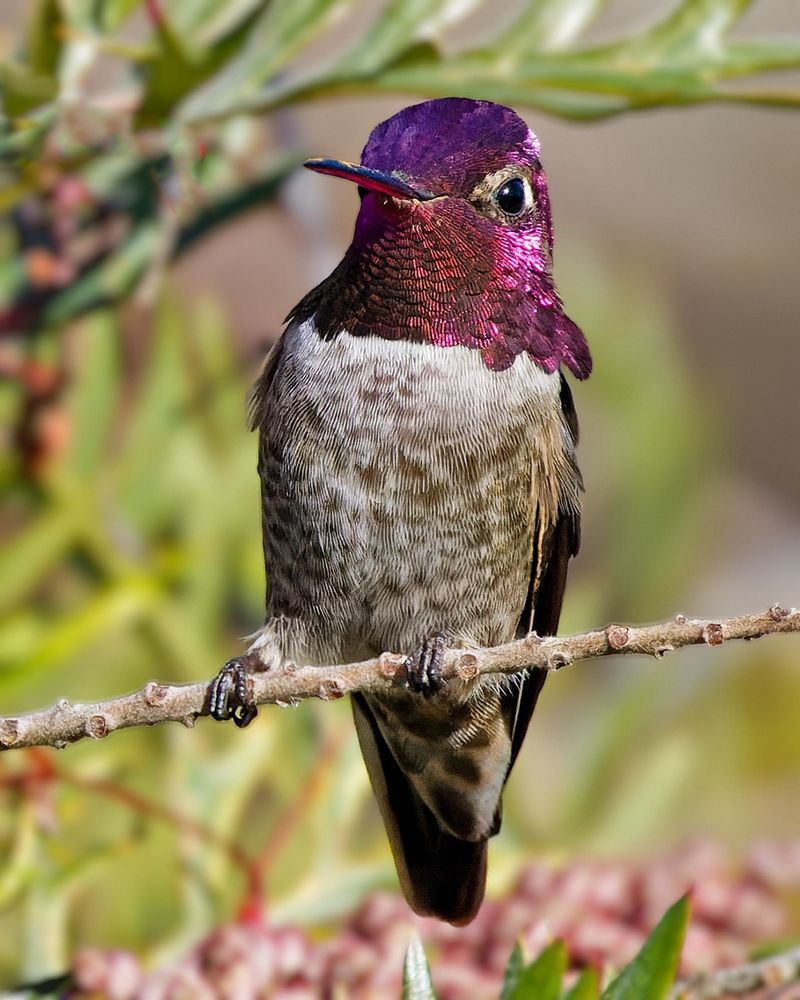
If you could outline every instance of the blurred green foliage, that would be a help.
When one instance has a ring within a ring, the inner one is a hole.
[[[588,969],[581,973],[572,985],[562,990],[569,957],[562,941],[556,940],[541,952],[533,961],[526,963],[521,946],[517,945],[511,955],[505,974],[500,1000],[618,1000],[664,1000],[675,981],[690,911],[688,897],[683,897],[670,908],[651,933],[636,956],[611,980],[601,997],[594,970]],[[406,955],[402,1000],[437,1000],[420,938],[413,936]]]
[[[399,91],[487,97],[581,118],[708,100],[791,105],[799,100],[790,90],[728,89],[729,80],[800,64],[800,42],[732,39],[729,31],[749,5],[741,0],[686,0],[654,26],[617,42],[589,47],[578,40],[606,4],[593,0],[524,3],[496,37],[454,49],[445,39],[477,5],[431,0],[389,3],[376,18],[345,0],[218,0],[142,4],[136,0],[38,0],[30,5],[26,34],[0,61],[0,210],[0,361],[0,422],[7,447],[0,455],[0,699],[5,713],[40,707],[60,698],[97,699],[140,686],[149,678],[180,681],[211,676],[261,621],[264,591],[254,439],[245,432],[244,401],[251,375],[225,319],[210,299],[186,301],[161,279],[169,261],[224,222],[274,197],[302,152],[271,141],[256,113],[341,92]],[[9,754],[0,766],[0,976],[8,981],[63,969],[78,942],[137,948],[158,961],[244,904],[254,867],[274,918],[320,923],[350,909],[368,888],[396,884],[345,704],[268,711],[244,733],[208,724],[128,732],[58,754]],[[523,755],[507,795],[504,831],[493,853],[492,878],[500,885],[530,851],[632,850],[707,824],[722,830],[747,811],[775,816],[800,757],[792,711],[800,692],[787,655],[755,647],[727,654],[695,675],[636,666],[577,669],[553,680],[531,736],[547,744]],[[562,630],[597,625],[622,608],[633,618],[668,614],[701,548],[715,482],[708,451],[719,436],[678,351],[669,313],[645,281],[594,260],[575,261],[564,297],[590,334],[598,365],[578,404],[585,419],[582,461],[591,497],[587,543],[602,573],[574,572]],[[341,16],[353,19],[346,43],[321,66],[309,66],[308,47]],[[123,304],[136,291],[137,309]]]
[[[581,39],[607,8],[608,0],[528,0],[497,18],[492,30],[470,40],[471,17],[483,7],[479,0],[390,0],[376,17],[369,4],[346,0],[147,0],[31,0],[24,36],[0,55],[0,210],[14,210],[21,250],[38,247],[37,267],[13,260],[0,269],[0,331],[48,326],[130,293],[157,262],[169,260],[206,230],[272,196],[300,150],[276,151],[265,145],[254,116],[290,105],[344,93],[403,92],[428,96],[461,95],[532,107],[575,119],[589,120],[634,110],[714,101],[789,107],[800,105],[800,92],[753,82],[763,73],[800,68],[800,38],[743,38],[731,34],[753,0],[681,0],[642,29],[611,42],[587,43]],[[60,176],[66,174],[85,188],[81,240],[57,238],[51,246],[44,234],[58,229]],[[348,25],[326,49],[313,46],[336,22]],[[120,223],[110,234],[109,215]]]

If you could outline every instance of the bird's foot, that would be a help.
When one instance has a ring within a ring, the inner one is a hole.
[[[442,669],[446,650],[445,637],[440,633],[435,633],[426,639],[422,647],[406,658],[405,663],[408,684],[410,689],[429,697],[441,690],[445,683],[442,677]]]
[[[253,670],[248,657],[240,657],[227,661],[211,683],[209,690],[209,715],[220,722],[232,719],[237,727],[243,728],[250,724],[257,715],[257,707],[254,703],[250,681],[250,676]]]

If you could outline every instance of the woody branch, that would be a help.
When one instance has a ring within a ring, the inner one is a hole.
[[[700,974],[676,984],[669,993],[668,1000],[721,1000],[736,996],[748,996],[765,989],[778,990],[782,987],[800,980],[800,948],[792,948],[763,960],[732,968],[722,969],[710,973]],[[768,994],[776,1000],[785,995],[782,991]],[[785,1000],[791,1000],[787,992]]]
[[[539,637],[534,635],[491,648],[447,651],[443,667],[443,679],[471,680],[483,675],[509,674],[532,669],[556,671],[572,663],[608,655],[637,654],[659,658],[676,649],[692,645],[718,646],[733,639],[754,639],[778,633],[800,632],[800,611],[776,605],[763,612],[716,620],[690,619],[678,614],[673,620],[646,626],[609,625],[604,628],[568,637]],[[63,698],[49,708],[23,715],[0,718],[0,750],[39,746],[60,748],[85,738],[101,739],[117,730],[172,721],[192,727],[198,717],[208,714],[209,683],[178,685],[150,682],[137,692],[101,702],[74,704]],[[287,664],[280,668],[253,674],[250,680],[253,703],[286,705],[310,698],[333,700],[355,692],[377,693],[406,683],[405,656],[386,652],[375,659],[344,665],[301,667]]]

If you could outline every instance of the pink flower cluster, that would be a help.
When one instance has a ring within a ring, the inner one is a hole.
[[[719,846],[701,841],[650,863],[579,860],[558,868],[538,863],[525,868],[506,895],[486,902],[472,925],[459,929],[428,919],[413,918],[399,895],[372,893],[346,922],[336,937],[318,941],[299,928],[273,926],[261,920],[218,927],[172,966],[147,972],[131,953],[84,949],[76,955],[73,970],[76,986],[72,998],[100,995],[115,1000],[313,1000],[319,998],[366,1000],[399,996],[403,959],[411,927],[416,926],[424,942],[439,1000],[497,1000],[505,966],[515,942],[521,939],[528,954],[533,956],[557,936],[565,941],[573,970],[592,965],[601,971],[622,966],[632,958],[664,911],[684,892],[692,893],[692,917],[682,958],[682,974],[745,963],[754,944],[792,932],[783,896],[800,888],[800,842],[787,845],[761,844],[752,849],[742,864],[735,865]]]

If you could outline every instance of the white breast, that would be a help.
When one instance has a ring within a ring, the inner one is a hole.
[[[525,354],[505,371],[490,371],[478,350],[341,334],[328,342],[320,339],[311,321],[287,328],[275,373],[258,419],[262,435],[261,472],[265,482],[265,544],[271,613],[298,623],[292,631],[308,650],[303,657],[368,655],[381,649],[408,649],[432,630],[443,630],[459,642],[483,644],[511,637],[527,591],[535,519],[578,507],[579,484],[572,460],[573,443],[561,416],[559,373],[545,373]]]

